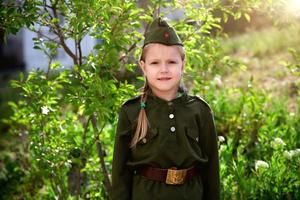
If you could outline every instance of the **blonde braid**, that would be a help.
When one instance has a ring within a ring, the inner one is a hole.
[[[148,93],[149,95],[150,88],[146,80],[145,83],[145,84],[142,90],[141,99],[141,107],[137,122],[136,130],[134,135],[131,141],[130,148],[135,148],[137,143],[146,136],[148,128],[149,123],[147,117],[145,107],[145,102],[146,104]]]

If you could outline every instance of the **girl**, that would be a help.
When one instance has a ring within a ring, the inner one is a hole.
[[[112,172],[112,200],[218,200],[219,196],[219,167],[216,132],[212,112],[208,104],[199,97],[191,96],[180,86],[185,60],[185,55],[182,42],[173,28],[169,26],[165,20],[158,17],[150,26],[146,34],[140,62],[140,66],[146,79],[142,94],[124,103],[120,110],[114,149]]]

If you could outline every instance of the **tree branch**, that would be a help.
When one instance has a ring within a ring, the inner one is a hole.
[[[130,48],[127,50],[127,54],[124,55],[119,58],[119,60],[120,62],[124,60],[129,52],[130,52],[135,48],[137,43],[133,43],[135,44],[132,44]]]
[[[84,149],[86,142],[86,137],[88,129],[89,123],[91,120],[91,116],[89,116],[84,128],[84,130],[82,138],[82,142],[81,149]]]
[[[37,34],[42,36],[42,37],[47,39],[47,40],[57,44],[61,44],[56,40],[59,38],[51,38],[43,33],[41,30],[34,30],[35,34],[36,32]]]
[[[62,27],[61,27],[56,23],[54,26],[54,28],[57,30],[53,32],[59,37],[59,38],[61,45],[65,51],[73,60],[74,64],[78,65],[77,58],[76,56],[67,45],[65,42],[64,33],[63,35]],[[51,8],[53,12],[53,14],[55,18],[58,18],[57,8],[56,8],[58,1],[59,0],[56,0],[52,6],[51,7]]]
[[[82,38],[80,38],[77,43],[77,47],[79,51],[79,58],[78,59],[79,65],[82,65],[83,62],[82,57],[82,53],[81,44]]]
[[[102,171],[104,175],[104,185],[108,194],[110,200],[111,198],[111,183],[109,178],[109,174],[105,164],[102,144],[101,143],[99,139],[99,136],[102,131],[104,127],[103,125],[103,127],[99,134],[96,133],[98,132],[97,125],[97,120],[95,114],[92,114],[91,117],[91,119],[95,135],[96,145],[98,153],[98,157],[99,157],[102,170]]]

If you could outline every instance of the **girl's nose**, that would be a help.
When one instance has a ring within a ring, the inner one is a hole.
[[[168,67],[166,63],[162,63],[161,68],[161,72],[164,73],[168,72],[169,71]]]

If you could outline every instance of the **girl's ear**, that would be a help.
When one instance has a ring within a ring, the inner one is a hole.
[[[144,77],[145,75],[145,62],[142,60],[140,60],[139,63],[139,65],[141,69],[143,71]]]

